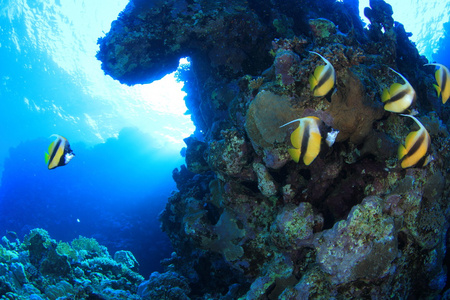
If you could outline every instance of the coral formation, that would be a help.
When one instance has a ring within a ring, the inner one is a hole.
[[[168,272],[161,274],[157,272],[153,272],[150,277],[149,280],[142,282],[139,286],[137,294],[143,298],[141,299],[164,299],[185,300],[189,299],[188,295],[190,290],[187,280],[182,276],[177,273],[173,272]]]
[[[164,261],[165,273],[156,273],[139,288],[139,295],[149,298],[170,294],[175,299],[283,299],[334,298],[341,299],[394,298],[435,299],[448,294],[447,273],[449,259],[446,253],[449,210],[449,181],[446,176],[450,160],[448,127],[450,114],[433,89],[434,73],[409,39],[404,27],[393,19],[392,7],[383,0],[373,0],[364,12],[370,21],[369,29],[365,29],[358,15],[358,1],[310,0],[290,1],[202,1],[167,0],[145,5],[133,0],[112,25],[111,31],[99,40],[100,50],[97,55],[106,74],[126,84],[147,83],[175,70],[179,58],[189,56],[192,62],[189,70],[180,71],[187,94],[185,101],[197,129],[194,135],[186,139],[186,164],[172,173],[178,187],[159,218],[175,249],[172,257]],[[403,75],[418,94],[413,107],[420,113],[417,117],[430,134],[432,161],[422,168],[401,169],[396,150],[411,130],[411,120],[383,109],[382,92],[399,79],[389,68]],[[340,132],[332,148],[323,148],[310,165],[294,163],[288,153],[293,128],[280,126],[290,121],[312,115]],[[308,79],[324,61],[310,52],[318,53],[334,67],[336,82],[327,97],[313,95]],[[51,252],[51,245],[43,244],[30,252],[33,261],[38,262]],[[65,244],[58,251],[72,257]]]
[[[338,285],[351,282],[359,279],[368,280],[385,277],[389,272],[391,267],[391,263],[397,255],[397,242],[394,229],[394,219],[388,215],[383,215],[382,210],[381,199],[373,196],[364,199],[362,203],[353,207],[347,219],[335,223],[332,229],[325,230],[316,236],[315,246],[317,251],[317,261],[322,270],[330,276],[329,280],[334,284]]]
[[[284,206],[282,211],[277,215],[276,220],[272,226],[271,231],[271,236],[277,246],[281,248],[296,250],[311,243],[310,239],[313,237],[314,217],[312,206],[307,202],[301,202],[298,206],[291,204]]]
[[[275,75],[281,77],[281,83],[284,85],[289,85],[295,82],[293,74],[296,66],[299,62],[300,58],[295,52],[288,50],[284,50],[277,52],[274,63],[275,71]]]
[[[0,245],[0,296],[5,299],[48,299],[52,300],[61,299],[141,299],[137,294],[138,285],[145,279],[137,273],[137,261],[129,251],[119,251],[114,255],[115,259],[113,260],[105,247],[100,245],[93,239],[81,237],[72,241],[71,245],[62,242],[58,243],[49,236],[48,232],[42,229],[33,229],[24,239],[23,244],[18,241],[12,242],[6,237],[1,240],[4,246]]]

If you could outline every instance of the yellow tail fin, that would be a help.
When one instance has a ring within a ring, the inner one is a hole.
[[[434,84],[433,85],[435,89],[436,89],[438,98],[440,97],[441,93],[441,89],[438,85]]]

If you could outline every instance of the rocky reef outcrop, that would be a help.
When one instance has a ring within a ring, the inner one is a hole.
[[[187,139],[186,164],[172,173],[179,189],[169,200],[161,216],[162,228],[171,239],[175,253],[163,263],[174,284],[166,283],[164,276],[150,279],[144,289],[146,295],[156,295],[163,290],[169,290],[174,299],[297,299],[336,298],[340,299],[435,298],[447,293],[447,233],[449,226],[449,181],[446,175],[449,168],[449,108],[440,102],[433,88],[433,70],[422,65],[428,61],[419,55],[403,25],[393,20],[391,6],[382,0],[373,0],[365,11],[370,23],[366,30],[358,15],[358,1],[305,0],[297,1],[210,1],[194,0],[134,1],[123,11],[106,36],[99,39],[100,50],[97,55],[105,73],[125,84],[147,83],[175,70],[180,58],[187,56],[191,59],[190,69],[181,71],[187,93],[186,104],[197,128],[196,133]],[[384,110],[380,94],[399,78],[389,68],[397,70],[407,78],[417,94],[413,109],[431,136],[431,163],[422,168],[400,168],[396,150],[415,126],[412,120]],[[308,166],[293,161],[288,152],[290,137],[295,125],[280,128],[285,122],[312,115],[340,132],[332,148],[323,147],[315,160]],[[320,53],[333,65],[336,73],[335,90],[326,97],[314,97],[307,79],[323,61],[309,51]]]

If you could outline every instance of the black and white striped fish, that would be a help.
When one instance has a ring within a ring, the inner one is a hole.
[[[309,51],[312,53],[320,56],[326,65],[321,65],[317,67],[314,72],[309,78],[309,80],[311,91],[316,97],[326,96],[332,91],[336,81],[336,76],[334,68],[330,62],[317,52]]]
[[[298,127],[291,133],[291,143],[294,148],[288,149],[288,151],[294,161],[298,163],[301,158],[305,165],[310,165],[318,155],[321,148],[322,138],[324,138],[328,146],[331,147],[335,141],[336,137],[339,132],[326,125],[322,120],[314,116],[303,117],[289,122],[279,127],[283,127],[295,122],[299,122]]]
[[[429,154],[431,143],[431,139],[428,132],[419,120],[413,116],[409,115],[401,114],[402,116],[406,116],[412,118],[419,127],[419,130],[410,132],[406,138],[405,145],[400,145],[398,151],[398,157],[401,162],[401,168],[416,167],[422,167],[427,165],[433,159]]]
[[[435,63],[428,63],[430,64],[426,64],[423,66],[432,65],[438,67],[438,68],[435,73],[435,77],[437,84],[433,84],[437,92],[438,96],[438,97],[442,96],[442,103],[445,104],[450,97],[450,74],[449,69],[445,66],[441,64]]]
[[[416,99],[416,95],[415,91],[409,82],[404,76],[393,69],[389,68],[392,71],[398,75],[404,80],[405,84],[396,83],[392,84],[389,89],[384,89],[382,96],[382,102],[385,103],[384,108],[387,111],[398,113],[404,113],[408,111]]]
[[[56,140],[51,143],[48,149],[48,153],[45,153],[45,160],[48,165],[49,170],[68,164],[75,155],[70,147],[68,140],[60,135],[54,134],[50,137],[56,137]]]

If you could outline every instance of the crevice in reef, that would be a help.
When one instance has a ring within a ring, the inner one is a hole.
[[[241,182],[241,184],[250,191],[255,194],[257,194],[259,193],[258,184],[256,182],[248,181],[245,181]]]

